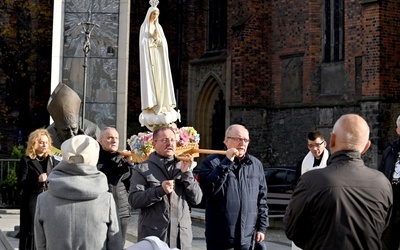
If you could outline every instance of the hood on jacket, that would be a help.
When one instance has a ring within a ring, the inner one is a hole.
[[[47,179],[48,185],[48,190],[53,196],[68,200],[76,200],[80,201],[96,199],[101,194],[108,192],[107,177],[94,166],[85,164],[75,164],[69,163],[63,160],[55,167]]]

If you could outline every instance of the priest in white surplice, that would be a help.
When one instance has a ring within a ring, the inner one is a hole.
[[[326,148],[327,143],[326,142],[323,135],[318,131],[313,131],[309,133],[307,137],[308,141],[308,149],[310,150],[306,156],[304,157],[301,168],[301,175],[310,170],[318,168],[322,168],[326,167],[327,161],[329,156],[329,152]]]
[[[329,157],[329,153],[326,148],[327,142],[326,142],[322,133],[316,130],[311,132],[307,136],[308,146],[309,152],[304,158],[301,164],[301,175],[308,171],[320,168],[325,168],[327,164],[327,161]],[[292,241],[292,250],[298,250],[301,248],[297,247]]]

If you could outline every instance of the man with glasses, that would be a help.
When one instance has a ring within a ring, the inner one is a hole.
[[[307,138],[308,147],[309,151],[307,155],[304,158],[298,165],[296,169],[296,177],[297,179],[303,174],[308,171],[313,169],[324,168],[326,167],[328,158],[329,158],[329,153],[326,147],[327,144],[324,137],[322,133],[316,130],[308,133]],[[301,249],[292,242],[292,250],[297,250]]]
[[[316,130],[309,133],[308,132],[307,139],[309,152],[304,158],[300,165],[298,167],[297,171],[297,175],[299,176],[312,169],[317,168],[322,168],[326,167],[327,161],[329,157],[329,153],[326,147],[327,144],[324,137],[322,133]]]
[[[235,124],[227,128],[225,135],[224,143],[227,149],[226,155],[210,155],[203,161],[200,172],[200,184],[205,195],[206,199],[206,227],[205,234],[206,238],[207,250],[248,250],[260,245],[264,247],[263,243],[268,225],[267,187],[262,163],[255,157],[247,153],[247,149],[250,141],[248,129],[241,125]]]
[[[176,135],[172,128],[167,126],[155,128],[153,135],[153,145],[155,152],[151,153],[148,159],[144,162],[135,166],[132,175],[129,196],[129,202],[134,209],[140,209],[138,221],[138,242],[149,236],[156,236],[166,243],[172,248],[177,248],[183,250],[191,249],[192,237],[191,219],[189,205],[196,205],[200,203],[202,199],[202,192],[190,169],[191,165],[191,161],[178,161],[175,156],[176,144]]]

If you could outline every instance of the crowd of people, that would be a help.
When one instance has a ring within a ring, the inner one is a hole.
[[[48,109],[55,122],[47,129],[37,129],[29,135],[25,157],[21,159],[18,175],[18,185],[22,192],[20,216],[19,249],[109,249],[116,250],[124,249],[131,208],[139,210],[138,223],[138,242],[127,249],[171,249],[190,250],[192,246],[192,233],[191,208],[205,199],[205,235],[207,250],[259,250],[266,249],[265,241],[268,237],[267,229],[269,225],[267,199],[267,185],[262,162],[248,152],[250,137],[248,129],[240,124],[232,124],[225,131],[224,143],[227,154],[212,154],[203,160],[196,180],[191,169],[193,158],[187,154],[185,160],[176,157],[177,142],[174,130],[168,126],[154,127],[152,143],[154,150],[145,161],[137,164],[132,162],[132,157],[121,155],[118,151],[120,135],[115,128],[107,127],[100,131],[96,125],[85,120],[82,125],[78,117],[80,101],[79,96],[65,85],[60,84],[50,99]],[[283,219],[285,233],[292,242],[292,249],[398,249],[400,242],[400,199],[395,197],[400,194],[400,140],[394,142],[384,151],[379,171],[366,166],[361,156],[370,148],[369,125],[360,115],[347,114],[340,117],[334,125],[328,144],[321,132],[314,130],[307,135],[308,154],[299,163],[297,169],[298,181]],[[176,106],[168,58],[168,47],[162,28],[158,22],[159,11],[157,7],[158,1],[150,0],[151,5],[141,28],[140,35],[141,48],[140,61],[150,71],[141,71],[142,108],[158,114],[169,112]],[[51,154],[52,142],[61,148],[62,158],[59,162]],[[62,99],[75,100],[66,107]],[[400,135],[400,119],[399,115],[396,132]]]
[[[87,135],[73,135],[61,144],[62,160],[58,163],[51,155],[51,137],[46,129],[38,129],[31,133],[28,141],[27,156],[21,160],[18,180],[23,192],[20,222],[21,228],[19,249],[123,249],[131,208],[139,209],[138,228],[138,243],[129,248],[150,245],[162,245],[167,248],[159,249],[192,249],[192,235],[190,207],[202,202],[203,190],[207,201],[206,214],[206,233],[207,249],[266,249],[263,243],[268,225],[267,188],[262,163],[247,153],[247,147],[250,141],[248,130],[242,125],[234,124],[227,129],[224,143],[227,148],[227,156],[211,155],[204,161],[200,171],[200,182],[195,179],[191,169],[193,157],[186,155],[188,160],[179,160],[175,155],[177,144],[175,132],[170,126],[160,126],[153,131],[153,146],[155,150],[146,161],[134,165],[130,156],[124,157],[118,153],[119,135],[115,128],[107,127],[102,130],[98,141]]]
[[[233,124],[226,129],[224,142],[227,155],[213,154],[203,160],[197,181],[190,170],[192,158],[186,154],[188,160],[178,160],[175,154],[177,142],[174,130],[168,126],[157,127],[153,132],[153,152],[146,161],[134,165],[131,158],[118,153],[119,137],[117,130],[110,127],[104,128],[98,141],[87,135],[75,135],[61,143],[62,159],[59,163],[51,154],[52,138],[46,129],[37,129],[30,134],[27,145],[26,156],[21,160],[18,175],[18,184],[22,191],[20,226],[20,249],[123,249],[131,208],[139,210],[138,225],[138,242],[128,249],[154,249],[149,246],[156,246],[160,249],[192,249],[192,236],[190,207],[199,204],[205,197],[205,237],[208,250],[241,250],[264,249],[268,225],[267,187],[263,164],[255,157],[247,153],[250,140],[249,132],[243,125]],[[392,142],[384,152],[379,171],[365,166],[361,156],[370,148],[369,125],[360,115],[346,113],[337,120],[331,133],[329,144],[329,154],[324,136],[318,131],[312,131],[307,136],[307,146],[310,151],[299,164],[306,171],[302,171],[283,220],[286,236],[293,241],[292,249],[398,249],[399,203],[397,196],[400,173],[399,141]],[[396,132],[400,135],[400,119],[399,115]]]

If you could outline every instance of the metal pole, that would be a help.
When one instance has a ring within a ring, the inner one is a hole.
[[[83,92],[82,110],[81,123],[81,130],[84,131],[85,108],[86,102],[86,95],[87,75],[87,68],[88,66],[87,61],[88,55],[90,51],[90,40],[91,32],[94,30],[95,26],[100,27],[98,24],[92,23],[91,18],[91,12],[89,9],[88,14],[88,21],[86,22],[81,22],[77,25],[82,25],[83,29],[85,33],[85,37],[83,49],[84,55],[84,61],[83,65],[84,71]]]

